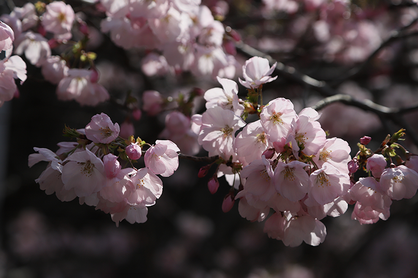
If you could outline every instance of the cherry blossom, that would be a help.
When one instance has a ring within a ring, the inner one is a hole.
[[[272,77],[270,76],[273,72],[276,66],[276,62],[272,67],[269,67],[269,63],[267,59],[259,57],[253,57],[246,61],[243,67],[243,73],[245,80],[239,79],[239,82],[245,87],[251,89],[257,88],[261,85],[270,82],[274,81],[277,77]]]
[[[71,30],[75,17],[73,9],[70,5],[65,3],[61,1],[57,1],[49,3],[46,7],[46,11],[43,16],[42,21],[42,25],[44,26],[45,30],[54,33],[55,37],[60,40],[67,40],[72,38]]]
[[[104,186],[105,180],[104,164],[98,157],[89,150],[85,149],[74,153],[65,159],[62,171],[62,181],[66,190],[74,189],[77,196],[81,197],[85,197],[97,192]]]
[[[203,148],[209,152],[209,155],[220,155],[226,159],[235,155],[234,141],[235,139],[235,132],[240,128],[245,126],[245,123],[242,119],[235,115],[233,111],[224,109],[218,106],[207,109],[202,116],[202,123],[198,139],[199,144],[201,144]]]
[[[92,116],[91,122],[86,125],[85,130],[86,137],[92,141],[96,143],[102,143],[106,144],[111,142],[119,136],[120,128],[118,123],[113,124],[109,116],[103,113]]]
[[[178,158],[178,152],[181,150],[174,143],[168,140],[157,140],[155,145],[150,147],[146,152],[144,156],[144,160],[146,165],[154,174],[158,174],[164,177],[170,177],[178,167],[179,163]]]

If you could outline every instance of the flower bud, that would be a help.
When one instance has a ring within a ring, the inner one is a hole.
[[[215,194],[217,191],[219,187],[219,183],[216,177],[217,176],[213,176],[209,181],[208,184],[208,188],[211,194]]]
[[[228,193],[225,197],[222,204],[222,210],[224,213],[229,212],[232,208],[234,204],[235,201],[233,195],[230,193]]]
[[[124,139],[128,138],[135,133],[135,129],[132,123],[128,122],[129,121],[125,121],[121,124],[120,129],[120,137],[124,138]]]
[[[360,143],[364,145],[365,145],[369,144],[372,138],[368,136],[362,136],[364,137],[360,138]]]
[[[264,155],[266,159],[271,159],[275,153],[275,149],[271,148],[266,150],[262,153],[262,157]]]
[[[118,157],[112,154],[108,154],[103,157],[104,168],[106,175],[106,177],[110,179],[116,177],[120,171],[121,170],[121,166],[118,160],[117,159]]]
[[[142,152],[141,148],[138,144],[134,143],[132,143],[126,147],[125,150],[126,153],[128,157],[132,160],[136,160],[140,158],[142,154]]]
[[[211,165],[207,165],[205,166],[204,166],[199,169],[198,176],[200,178],[202,178],[206,176],[209,170]]]
[[[348,167],[349,173],[353,174],[359,169],[359,165],[358,165],[357,161],[352,160],[348,163]]]
[[[139,121],[142,115],[142,113],[140,109],[136,108],[132,111],[132,117],[137,121]]]

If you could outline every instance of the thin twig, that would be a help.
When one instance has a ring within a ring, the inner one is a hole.
[[[237,50],[248,57],[252,57],[257,56],[265,58],[269,61],[272,65],[277,62],[276,67],[277,72],[287,78],[314,90],[318,92],[324,96],[331,96],[336,94],[335,90],[328,86],[326,82],[315,79],[298,71],[293,67],[285,65],[282,63],[274,60],[271,56],[264,53],[246,44],[241,41],[235,43]]]

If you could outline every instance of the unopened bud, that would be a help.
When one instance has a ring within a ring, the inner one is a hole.
[[[208,184],[208,188],[211,194],[215,194],[217,191],[219,187],[219,183],[216,177],[217,176],[213,176],[209,181]]]
[[[209,170],[211,165],[207,165],[205,166],[204,166],[199,169],[198,176],[200,178],[202,178],[206,176]]]
[[[358,168],[359,170],[359,166],[357,162],[357,161],[352,160],[348,163],[348,167],[349,173],[353,174],[353,173],[357,172]]]
[[[142,152],[141,148],[138,144],[134,143],[132,143],[126,147],[125,150],[126,153],[128,157],[132,160],[136,160],[140,158],[142,154]]]
[[[364,137],[360,138],[360,143],[364,145],[365,145],[369,144],[372,138],[368,136],[362,136]]]
[[[59,46],[59,44],[57,40],[53,38],[49,40],[48,43],[49,47],[52,49],[53,49]]]
[[[270,148],[270,149],[265,150],[262,155],[262,156],[264,155],[266,159],[271,159],[275,153],[275,149]]]
[[[230,193],[228,193],[225,197],[222,204],[222,210],[224,213],[228,212],[233,208],[235,200],[234,199],[233,195]]]
[[[132,111],[132,115],[133,117],[136,121],[140,120],[140,119],[142,115],[142,113],[140,109],[136,108]]]
[[[92,72],[90,76],[90,81],[93,83],[97,83],[97,82],[99,78],[99,73],[96,69],[92,69],[91,72]]]

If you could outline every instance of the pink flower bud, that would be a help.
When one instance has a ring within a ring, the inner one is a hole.
[[[357,162],[357,161],[352,160],[348,163],[348,167],[349,173],[353,174],[353,173],[357,172],[358,168],[359,170],[359,166]]]
[[[46,36],[46,31],[44,27],[42,26],[44,25],[39,24],[38,29],[38,33],[44,37]]]
[[[117,159],[118,157],[112,154],[108,154],[103,157],[103,161],[105,173],[107,178],[111,179],[117,176],[121,169],[121,166],[118,160]]]
[[[235,44],[231,41],[227,41],[223,43],[223,47],[226,53],[230,54],[231,55],[235,56],[237,52],[235,46]]]
[[[126,139],[128,138],[135,133],[135,130],[133,124],[127,121],[126,121],[122,123],[120,127],[120,132],[119,136]]]
[[[280,141],[273,142],[273,146],[276,152],[280,153],[284,151],[284,148],[286,144],[286,138],[281,138]]]
[[[206,176],[209,170],[211,165],[207,165],[205,166],[204,166],[199,169],[198,176],[200,178],[202,178]]]
[[[235,201],[233,195],[229,193],[225,196],[225,197],[222,204],[222,211],[225,213],[231,210],[233,206]]]
[[[128,157],[132,160],[136,160],[140,158],[142,154],[142,152],[141,148],[138,144],[134,143],[132,143],[126,147],[125,150],[126,153]]]
[[[48,43],[49,47],[52,49],[53,49],[59,46],[59,44],[57,40],[53,38],[49,40]]]
[[[132,111],[132,117],[137,121],[139,121],[142,115],[142,113],[140,109],[136,108]]]
[[[275,149],[269,149],[265,150],[262,154],[263,157],[264,155],[266,159],[271,159],[275,153]]]
[[[219,183],[216,177],[217,176],[213,176],[209,181],[208,184],[208,188],[211,194],[215,194],[217,191],[219,187]]]
[[[99,74],[97,70],[96,69],[92,69],[91,71],[90,80],[93,83],[97,83],[97,82],[99,78]]]
[[[365,145],[369,144],[372,138],[368,136],[362,136],[364,137],[360,138],[360,143],[364,145]]]
[[[380,177],[387,165],[387,162],[384,156],[380,154],[374,154],[374,155],[368,158],[367,161],[366,166],[367,170],[372,172],[373,176],[373,177],[377,178],[381,178]]]

